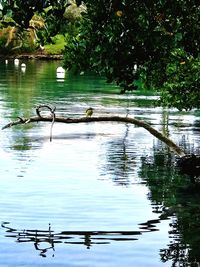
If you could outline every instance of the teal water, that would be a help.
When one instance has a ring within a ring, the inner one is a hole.
[[[55,123],[53,127],[53,141],[49,141],[51,123],[44,122],[11,127],[0,132],[0,266],[119,266],[199,266],[198,250],[199,238],[199,198],[187,194],[183,201],[182,194],[178,194],[176,189],[189,184],[189,179],[179,174],[174,167],[175,157],[164,144],[154,138],[144,129],[121,123],[98,123],[66,125]],[[36,105],[47,104],[56,106],[56,115],[67,117],[81,117],[90,105],[94,108],[95,115],[102,116],[116,115],[131,116],[150,122],[155,128],[167,134],[189,152],[199,152],[199,121],[198,112],[180,113],[175,110],[166,110],[153,106],[157,96],[146,95],[142,92],[136,95],[119,95],[117,87],[105,83],[104,79],[91,74],[75,75],[67,73],[62,78],[55,71],[62,62],[27,61],[25,71],[20,66],[15,66],[12,59],[6,64],[2,60],[0,66],[0,126],[2,127],[19,116],[24,117],[35,116]]]

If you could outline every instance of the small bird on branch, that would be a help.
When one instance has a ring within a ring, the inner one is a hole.
[[[85,111],[86,115],[86,117],[91,117],[93,114],[93,110],[95,110],[91,107],[89,108]]]

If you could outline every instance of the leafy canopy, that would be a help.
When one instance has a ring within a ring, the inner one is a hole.
[[[85,0],[84,2],[87,8],[86,12],[82,14],[82,19],[74,27],[76,28],[67,40],[67,44],[65,50],[65,66],[80,71],[88,69],[93,70],[104,74],[109,82],[115,82],[123,88],[122,91],[131,90],[136,88],[136,81],[140,80],[146,88],[158,89],[161,95],[160,103],[164,105],[175,107],[179,109],[185,109],[200,108],[199,78],[199,62],[200,26],[199,22],[200,18],[200,5],[198,0],[135,0]],[[19,0],[11,0],[7,1],[3,0],[1,3],[3,7],[2,14],[2,18],[9,14],[12,17],[14,22],[20,27],[27,28],[34,13],[39,13],[44,17],[49,26],[49,32],[52,36],[66,27],[67,19],[64,15],[67,7],[72,2],[65,0],[29,0],[25,1]],[[82,2],[77,0],[77,6],[80,6]]]
[[[79,29],[79,34],[71,40],[66,47],[65,60],[66,67],[73,68],[77,70],[91,69],[106,75],[108,81],[112,82],[114,81],[122,87],[124,91],[135,89],[135,81],[140,79],[146,88],[158,89],[161,93],[160,103],[180,109],[200,108],[199,77],[199,59],[200,27],[199,23],[200,13],[200,8],[199,1],[189,0],[191,1],[177,0],[170,1],[165,0],[149,1],[115,0],[111,1],[105,0],[86,0],[87,12],[83,17],[83,21]]]

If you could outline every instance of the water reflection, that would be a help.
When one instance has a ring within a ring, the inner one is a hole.
[[[150,232],[159,231],[155,224],[161,223],[159,219],[154,220],[149,220],[146,222],[139,224],[139,230],[135,231],[69,231],[55,232],[52,228],[50,223],[47,230],[26,229],[20,230],[10,227],[10,222],[4,222],[0,225],[6,232],[5,236],[7,237],[14,238],[16,242],[21,243],[32,243],[37,251],[39,251],[39,256],[46,257],[48,251],[53,251],[53,257],[56,249],[56,244],[77,245],[84,245],[88,249],[96,245],[108,245],[114,242],[129,242],[138,240],[140,235]]]
[[[199,227],[200,223],[200,218],[199,220],[200,213],[199,206],[200,202],[198,200],[198,204],[192,212],[191,207],[187,209],[179,207],[176,211],[177,218],[175,218],[170,225],[172,229],[169,233],[171,241],[166,248],[160,250],[161,259],[163,262],[172,261],[174,266],[194,266],[198,267],[200,263],[199,247],[200,245],[200,231]]]
[[[132,133],[128,133],[133,129],[133,127],[127,124],[126,126],[125,124],[125,129],[122,133],[120,137],[114,138],[107,142],[106,147],[107,152],[106,153],[106,158],[105,165],[101,168],[103,169],[102,174],[107,173],[111,174],[113,182],[117,185],[126,186],[127,186],[134,182],[134,172],[136,175],[137,171],[137,164],[136,162],[138,157],[134,144],[130,139],[129,136]]]
[[[149,194],[149,198],[153,205],[162,205],[163,209],[159,210],[161,220],[167,216],[172,216],[172,220],[170,226],[169,236],[171,240],[167,247],[160,249],[160,254],[162,262],[172,261],[172,266],[199,266],[200,262],[199,250],[200,244],[200,185],[192,185],[188,176],[183,176],[174,168],[172,168],[175,159],[169,154],[163,154],[158,148],[154,148],[154,153],[152,158],[142,158],[142,164],[140,174],[146,181],[147,185],[150,189]]]

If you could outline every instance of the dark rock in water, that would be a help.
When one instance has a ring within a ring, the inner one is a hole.
[[[196,180],[193,178],[196,178],[200,176],[200,157],[199,155],[197,156],[193,154],[189,154],[187,155],[182,157],[177,160],[177,167],[179,168],[181,173],[189,175],[191,177],[193,182]]]

